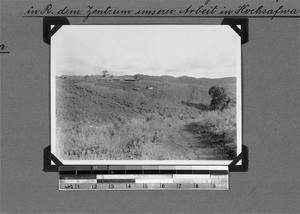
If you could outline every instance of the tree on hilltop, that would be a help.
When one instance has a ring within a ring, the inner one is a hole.
[[[136,81],[140,80],[142,77],[142,75],[141,74],[137,74],[133,76]]]
[[[108,72],[107,70],[103,70],[102,73],[103,75],[101,76],[105,77],[106,77],[106,76]]]

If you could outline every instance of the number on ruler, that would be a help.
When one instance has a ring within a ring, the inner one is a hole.
[[[109,187],[110,189],[114,189],[114,184],[110,184]]]
[[[143,184],[143,185],[144,188],[148,188],[148,185],[147,184]]]
[[[163,182],[161,185],[161,188],[165,188],[165,184]]]
[[[199,184],[196,184],[195,182],[195,188],[199,188]]]
[[[127,188],[131,188],[131,184],[127,184]]]
[[[80,189],[80,188],[79,184],[75,184],[75,189]]]
[[[93,184],[92,187],[92,189],[97,189],[98,185],[97,187],[97,184]]]
[[[181,188],[182,184],[178,183],[177,186],[177,188]]]

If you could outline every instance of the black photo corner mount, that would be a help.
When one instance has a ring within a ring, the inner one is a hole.
[[[224,25],[229,25],[241,38],[241,44],[244,44],[248,42],[249,41],[248,26],[248,18],[224,18],[221,24]],[[239,25],[241,26],[241,29],[236,26]]]
[[[229,171],[232,172],[247,172],[248,170],[248,147],[244,145],[242,145],[242,151],[229,165]],[[240,160],[242,161],[242,165],[236,165]]]
[[[43,171],[46,172],[58,172],[58,168],[63,165],[59,159],[54,155],[51,152],[51,146],[47,146],[44,150],[43,155]],[[55,165],[51,165],[51,161],[53,161]]]
[[[46,44],[50,45],[51,37],[52,36],[64,25],[68,25],[70,24],[67,18],[65,17],[44,17],[43,20],[43,40]],[[55,26],[51,29],[51,25]]]

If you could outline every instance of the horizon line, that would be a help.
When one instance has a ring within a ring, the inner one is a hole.
[[[110,76],[118,77],[127,76],[132,77],[136,75],[148,76],[153,77],[168,77],[177,78],[175,79],[185,77],[199,79],[215,79],[232,78],[238,78],[235,76],[217,77],[216,78],[204,77],[197,77],[187,76],[185,75],[177,77],[169,75],[162,75],[158,76],[154,75],[140,74],[128,75],[124,74],[126,75],[112,75]],[[60,75],[55,75],[56,77],[69,76],[77,77],[92,76],[103,76],[100,74],[84,75],[73,75],[64,74]]]

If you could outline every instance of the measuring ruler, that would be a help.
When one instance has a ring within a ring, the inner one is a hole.
[[[130,170],[118,170],[119,168],[115,166],[107,166],[106,170],[102,170],[104,166],[78,166],[66,167],[64,166],[59,168],[59,190],[229,190],[229,181],[228,166],[181,166],[177,167],[172,166],[162,167],[157,171],[156,169],[141,170],[137,167],[130,166]]]

